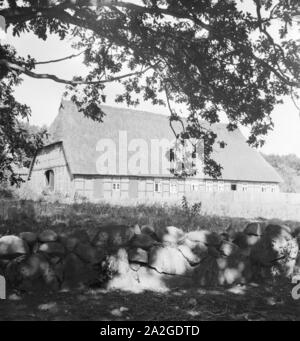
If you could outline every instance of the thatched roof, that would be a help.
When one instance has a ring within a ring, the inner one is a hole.
[[[96,161],[100,154],[96,150],[96,146],[99,139],[107,138],[112,139],[118,144],[119,131],[127,131],[128,136],[128,140],[142,138],[148,142],[152,139],[165,139],[173,140],[174,136],[169,126],[168,117],[164,115],[154,114],[149,112],[105,106],[100,106],[106,115],[103,123],[98,123],[83,116],[72,102],[67,101],[63,101],[60,108],[58,115],[50,128],[51,142],[62,141],[71,172],[74,174],[94,175],[99,174],[96,169]],[[212,157],[223,166],[222,177],[225,180],[267,182],[272,182],[276,183],[282,181],[276,171],[264,159],[257,151],[249,147],[244,137],[238,129],[233,132],[229,132],[226,128],[226,124],[215,124],[212,128],[218,135],[218,140],[222,140],[227,144],[224,149],[216,146]],[[145,176],[154,174],[140,174]]]

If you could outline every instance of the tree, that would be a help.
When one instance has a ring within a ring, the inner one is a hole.
[[[282,191],[290,193],[293,192],[300,192],[300,158],[293,154],[285,155],[278,155],[274,154],[266,155],[262,154],[265,159],[275,168],[282,177],[283,181],[280,185]]]
[[[138,104],[137,95],[156,104],[166,104],[170,111],[170,125],[179,141],[204,139],[204,150],[205,172],[216,177],[220,175],[221,167],[211,159],[212,144],[219,142],[209,126],[202,124],[203,120],[211,124],[219,121],[220,112],[225,112],[229,118],[228,130],[235,130],[239,124],[250,127],[249,144],[255,146],[263,144],[263,138],[273,126],[270,115],[283,96],[290,95],[296,103],[298,96],[300,67],[299,42],[290,38],[289,34],[297,23],[300,13],[299,0],[250,0],[255,9],[255,15],[241,10],[241,0],[150,0],[130,1],[108,0],[42,0],[0,1],[0,14],[6,19],[7,27],[11,27],[16,36],[30,31],[45,41],[49,33],[58,35],[62,39],[72,36],[74,40],[73,45],[79,52],[61,59],[45,61],[41,63],[55,63],[84,53],[84,64],[90,69],[86,78],[75,76],[69,80],[60,78],[53,74],[38,74],[34,69],[40,62],[29,56],[26,60],[18,56],[12,47],[3,44],[0,48],[0,101],[1,111],[6,113],[8,120],[0,125],[13,131],[12,122],[20,115],[26,118],[30,109],[14,101],[12,90],[21,80],[22,74],[39,79],[47,79],[66,84],[67,92],[85,115],[101,122],[104,115],[98,105],[106,99],[103,95],[106,83],[116,81],[124,85],[124,90],[115,100],[131,105]],[[190,112],[184,123],[174,108],[175,103],[185,104]],[[281,25],[277,36],[271,35],[270,28],[274,22]],[[172,124],[177,121],[182,122],[182,131],[176,132]],[[9,140],[8,145],[15,143]]]

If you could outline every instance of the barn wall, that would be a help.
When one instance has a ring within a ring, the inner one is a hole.
[[[251,193],[255,196],[255,193],[275,193],[279,192],[279,184],[235,182],[193,179],[155,178],[137,177],[117,177],[119,176],[103,177],[82,176],[76,175],[74,181],[74,186],[75,196],[80,197],[84,197],[92,201],[105,200],[110,200],[135,199],[139,201],[147,200],[154,201],[161,201],[179,198],[185,195],[191,195],[196,198],[198,193],[213,192],[211,193],[222,192]],[[236,190],[232,191],[232,185],[235,185]]]
[[[228,181],[190,178],[186,179],[132,176],[113,176],[71,175],[65,156],[62,144],[56,144],[46,147],[37,154],[31,171],[29,184],[32,190],[37,193],[42,193],[47,187],[45,172],[52,169],[54,173],[54,192],[58,192],[72,200],[78,198],[85,198],[91,201],[108,200],[121,200],[132,199],[140,201],[162,201],[175,200],[185,195],[191,195],[196,198],[199,192],[199,198],[201,193],[210,192],[215,193],[219,192],[254,193],[279,193],[279,185],[274,183],[245,182],[237,181]]]
[[[72,179],[71,177],[64,154],[63,149],[61,145],[53,145],[45,148],[38,153],[34,161],[28,184],[33,191],[37,193],[41,193],[45,190],[47,190],[47,185],[45,173],[48,170],[53,170],[54,174],[54,192],[58,192],[72,197],[73,191]]]

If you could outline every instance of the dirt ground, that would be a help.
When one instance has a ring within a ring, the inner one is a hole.
[[[300,300],[294,300],[291,295],[293,284],[259,286],[255,284],[247,286],[238,286],[230,288],[217,288],[211,289],[205,288],[174,289],[165,293],[144,292],[140,294],[116,291],[108,291],[101,289],[84,288],[70,291],[64,291],[40,295],[35,293],[23,295],[19,293],[9,293],[7,300],[0,300],[0,321],[23,320],[27,321],[66,320],[83,320],[102,321],[123,320],[127,321],[146,320],[166,321],[187,320],[196,321],[219,320],[237,320],[246,321],[283,320],[300,321]]]

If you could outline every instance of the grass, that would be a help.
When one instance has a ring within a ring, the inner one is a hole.
[[[28,201],[12,201],[8,200],[5,207],[0,212],[5,212],[0,219],[0,235],[7,234],[17,234],[24,231],[40,231],[46,228],[51,228],[59,232],[69,231],[73,229],[86,229],[88,233],[93,234],[101,225],[110,224],[121,224],[130,225],[139,224],[140,226],[150,224],[157,230],[167,226],[173,225],[186,231],[205,229],[216,232],[221,233],[227,230],[234,232],[243,230],[249,220],[244,218],[209,215],[202,213],[200,204],[192,205],[185,201],[180,205],[174,205],[170,206],[162,204],[127,206],[113,205],[106,203],[97,204],[87,203],[66,204]],[[288,221],[272,220],[272,222],[283,223],[291,227],[292,231],[299,230],[300,223],[296,221]]]

